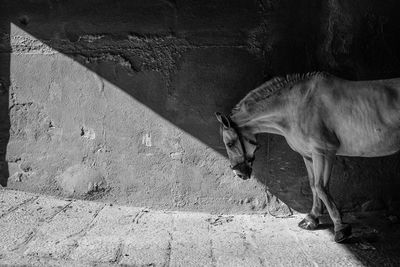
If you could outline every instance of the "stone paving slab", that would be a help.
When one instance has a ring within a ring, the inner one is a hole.
[[[120,263],[128,265],[134,264],[146,266],[156,265],[159,266],[168,266],[170,262],[171,248],[171,243],[172,239],[171,234],[173,230],[173,213],[167,213],[160,211],[149,211],[144,209],[134,220],[132,224],[133,230],[125,240],[121,255]]]
[[[373,243],[367,243],[360,233],[366,229],[358,226],[358,236],[349,244],[338,244],[334,242],[331,228],[314,231],[304,231],[296,226],[303,215],[297,214],[289,218],[275,218],[269,215],[260,214],[246,215],[228,214],[214,215],[206,213],[199,213],[168,211],[157,211],[139,207],[130,207],[78,200],[66,200],[9,190],[0,190],[1,209],[0,224],[0,265],[21,266],[200,266],[362,266],[376,263],[380,265],[399,266],[399,257],[395,256],[399,251],[400,234],[399,225],[392,225],[389,232],[381,232],[382,239]],[[368,254],[373,254],[374,258],[368,257],[368,263],[365,259]]]
[[[139,215],[142,209],[140,208],[125,207],[111,206],[107,205],[98,214],[92,228],[89,230],[78,240],[77,247],[70,255],[71,259],[78,261],[89,262],[104,262],[113,263],[118,261],[120,257],[123,242],[133,229],[133,222]]]
[[[9,190],[1,190],[2,194],[0,194],[0,217],[2,217],[9,212],[12,211],[25,203],[38,197],[38,196],[34,194],[15,191]]]
[[[212,245],[210,229],[210,223],[206,220],[210,218],[210,214],[200,213],[192,213],[189,217],[187,213],[175,213],[173,216],[174,226],[172,234],[171,247],[171,255],[170,262],[171,266],[211,266],[215,265],[215,260],[213,257]]]
[[[77,247],[77,240],[80,239],[91,226],[97,214],[104,206],[104,204],[81,201],[73,201],[66,209],[61,212],[50,221],[44,224],[39,227],[36,234],[23,254],[28,256],[49,257],[61,259],[68,258],[71,251]]]
[[[53,221],[54,217],[66,207],[70,203],[67,201],[59,200],[40,196],[36,196],[28,202],[24,201],[19,202],[17,201],[14,203],[25,203],[25,205],[18,204],[14,207],[13,211],[6,214],[0,218],[0,253],[4,254],[11,251],[21,250],[29,243],[31,243],[38,231],[39,227],[49,221]],[[26,198],[24,194],[22,198]]]

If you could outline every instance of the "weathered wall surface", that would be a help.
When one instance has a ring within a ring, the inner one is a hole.
[[[234,179],[229,169],[214,112],[219,111],[228,112],[246,93],[273,76],[296,72],[323,70],[351,79],[370,79],[400,76],[400,30],[399,5],[394,1],[343,1],[335,0],[313,1],[257,0],[251,1],[176,1],[160,0],[138,1],[11,1],[2,1],[0,11],[1,34],[0,61],[0,141],[1,183],[12,188],[54,194],[62,194],[138,205],[216,211],[264,211],[271,200],[266,188],[293,208],[304,212],[309,208],[311,196],[302,159],[288,148],[284,139],[273,136],[263,136],[259,139],[265,144],[256,157],[256,179],[245,181]],[[331,188],[339,206],[346,209],[379,208],[388,204],[400,182],[398,155],[382,159],[368,159],[340,158],[335,168]]]

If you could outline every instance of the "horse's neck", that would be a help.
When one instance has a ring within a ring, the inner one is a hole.
[[[233,118],[234,121],[240,129],[245,129],[252,134],[265,133],[270,133],[275,134],[284,135],[286,128],[286,119],[283,112],[279,112],[275,111],[274,113],[262,112],[258,114],[254,114],[250,115],[242,114],[239,117],[238,115]]]
[[[315,79],[320,79],[324,77],[324,75],[316,74],[308,74],[304,76],[292,77],[294,81],[289,81],[281,87],[277,89],[281,94],[276,94],[276,90],[268,97],[258,97],[261,101],[256,101],[253,99],[247,104],[252,105],[250,109],[246,104],[246,98],[249,97],[255,97],[250,94],[244,98],[241,102],[241,107],[235,109],[233,120],[239,128],[245,129],[253,134],[264,133],[270,133],[279,134],[285,136],[291,131],[291,125],[293,121],[294,110],[298,104],[297,101],[289,100],[303,98],[304,91],[293,89],[294,87],[298,88],[301,84],[302,87],[313,88],[313,85],[307,83],[315,83]],[[290,86],[290,90],[286,90],[288,86]],[[253,110],[250,112],[247,110]]]

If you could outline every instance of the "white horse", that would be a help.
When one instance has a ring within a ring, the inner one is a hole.
[[[284,136],[290,147],[303,157],[307,170],[313,197],[312,209],[299,224],[302,229],[312,230],[317,228],[319,223],[318,218],[322,212],[322,203],[325,205],[334,224],[335,242],[343,242],[351,236],[351,225],[343,223],[341,215],[332,198],[327,190],[335,155],[367,157],[378,157],[392,154],[400,150],[400,79],[395,79],[368,81],[350,81],[338,78],[329,74],[317,72],[300,75],[289,75],[285,77],[273,78],[252,91],[238,103],[229,116],[216,113],[216,117],[222,126],[222,133],[230,163],[235,175],[243,179],[249,179],[252,169],[252,164],[257,146],[255,135],[259,133],[272,133]]]

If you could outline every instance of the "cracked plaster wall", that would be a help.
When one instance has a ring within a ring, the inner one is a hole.
[[[134,1],[9,1],[1,3],[0,64],[0,99],[3,106],[1,120],[2,183],[11,188],[54,194],[59,194],[131,204],[169,208],[248,212],[272,209],[287,211],[273,194],[296,210],[305,211],[310,207],[311,198],[304,167],[300,157],[290,150],[283,138],[263,135],[259,139],[264,145],[257,155],[256,178],[248,182],[234,179],[228,166],[217,123],[213,114],[216,110],[227,112],[249,91],[273,76],[296,72],[323,70],[351,79],[370,79],[400,76],[399,56],[399,5],[394,1],[343,1],[335,0],[313,1],[264,0],[254,1],[170,1],[166,0]],[[349,158],[339,158],[334,171],[331,189],[340,207],[350,210],[375,209],[390,206],[398,171],[398,155],[389,158],[368,160]]]

